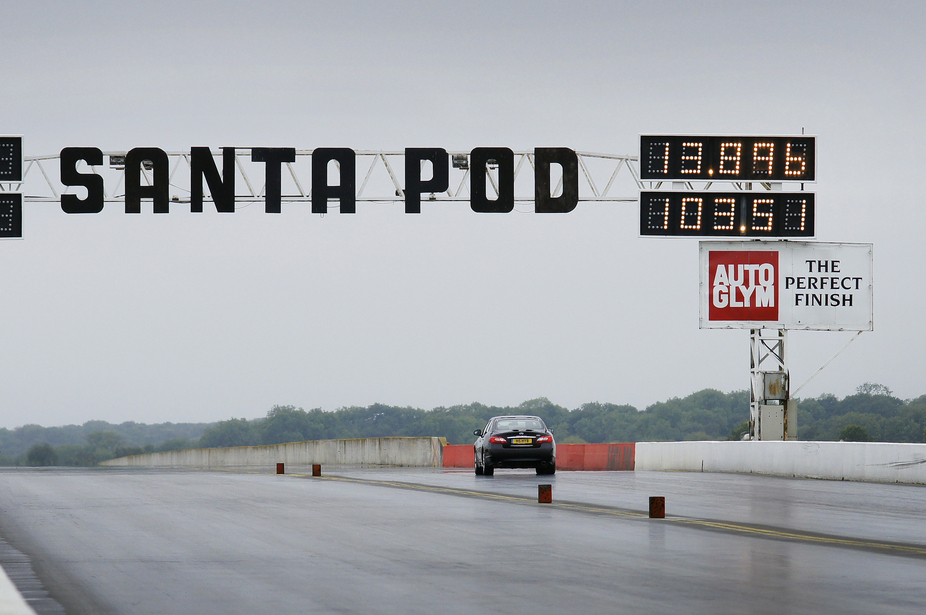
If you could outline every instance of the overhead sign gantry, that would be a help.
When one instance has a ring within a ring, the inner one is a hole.
[[[167,152],[153,146],[109,153],[94,147],[65,147],[59,155],[24,157],[21,136],[0,136],[0,238],[22,238],[22,203],[58,202],[68,214],[100,213],[106,203],[122,203],[127,214],[140,214],[144,202],[155,215],[184,209],[192,213],[204,213],[204,202],[211,202],[217,213],[235,213],[237,202],[263,202],[265,213],[280,214],[286,204],[310,203],[312,213],[325,214],[331,207],[345,214],[356,214],[358,203],[404,202],[406,214],[421,213],[423,204],[466,201],[476,213],[506,213],[530,202],[535,213],[569,213],[580,202],[640,202],[640,236],[759,240],[739,243],[701,242],[701,328],[750,328],[752,385],[751,436],[757,440],[796,437],[795,422],[789,419],[789,387],[784,348],[787,329],[872,330],[871,244],[789,244],[787,240],[814,238],[816,231],[816,196],[803,187],[816,178],[816,137],[810,136],[641,135],[639,157],[578,152],[561,146],[516,152],[504,147],[476,148],[468,152],[450,152],[442,148],[406,148],[403,152],[359,151],[348,148],[225,147],[218,151],[198,146],[182,152]],[[45,183],[46,193],[22,195],[29,170],[35,168]],[[620,178],[629,179],[638,192],[635,196],[615,195]],[[768,420],[771,405],[781,421]],[[773,359],[772,370],[761,369],[767,359]],[[263,182],[250,179],[256,173],[263,176]],[[377,184],[376,173],[388,178]]]

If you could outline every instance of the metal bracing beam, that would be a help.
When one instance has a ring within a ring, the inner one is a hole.
[[[634,202],[638,200],[637,190],[641,187],[636,156],[577,152],[580,169],[579,201],[594,202]],[[357,150],[357,167],[363,177],[356,194],[358,202],[381,202],[400,201],[404,199],[403,185],[398,179],[404,176],[404,151],[369,151]],[[74,193],[76,189],[60,183],[60,160],[58,155],[25,156],[24,182],[0,186],[0,190],[24,192],[26,202],[56,202],[62,194]],[[264,165],[251,161],[250,148],[240,148],[235,151],[236,201],[245,202],[261,200],[266,192]],[[313,150],[296,150],[296,162],[285,164],[286,171],[282,175],[284,202],[303,202],[311,200],[311,157]],[[125,152],[104,152],[104,166],[90,167],[81,163],[77,171],[84,174],[93,173],[104,177],[104,201],[111,203],[124,202],[125,171],[124,166]],[[168,152],[170,189],[173,202],[190,202],[190,151]],[[515,202],[533,202],[535,197],[533,183],[534,162],[532,151],[515,152]],[[466,168],[451,167],[449,189],[428,199],[432,201],[470,201],[470,170],[466,164]],[[491,169],[487,172],[489,196],[498,196],[497,169]],[[148,186],[152,181],[152,170],[142,167],[142,183]],[[560,175],[554,195],[562,191],[562,179]],[[220,163],[221,152],[215,150],[214,155]],[[468,156],[468,152],[448,152],[452,154]],[[210,195],[206,193],[204,201],[211,201]]]
[[[663,182],[640,180],[638,156],[577,152],[579,167],[579,200],[585,202],[638,202],[638,190],[661,189]],[[404,176],[404,151],[376,151],[356,150],[357,168],[366,170],[357,192],[357,202],[387,202],[404,200],[404,190],[399,178]],[[74,189],[60,183],[59,155],[25,156],[23,182],[0,185],[0,191],[23,192],[25,202],[53,202],[59,200],[61,194],[74,193]],[[235,153],[236,185],[236,201],[249,202],[261,200],[266,192],[263,164],[251,162],[250,148],[238,148]],[[284,202],[303,202],[311,200],[311,150],[296,150],[296,162],[285,163],[286,171],[282,177]],[[124,152],[103,152],[106,164],[100,167],[81,166],[80,173],[96,173],[104,178],[104,200],[111,203],[124,201]],[[190,151],[167,152],[169,163],[169,180],[173,202],[190,202]],[[515,152],[515,202],[526,203],[534,201],[533,174],[535,167],[532,151]],[[463,168],[451,167],[448,191],[430,196],[429,201],[469,201],[471,168],[467,165]],[[753,187],[750,182],[682,182],[675,188],[686,190],[707,190],[719,183],[718,189],[748,190]],[[498,195],[498,179],[496,170],[488,169],[489,197]],[[151,184],[150,170],[142,168],[142,181]],[[558,176],[554,196],[562,191],[562,176]],[[776,185],[763,183],[759,186],[766,190],[774,190]],[[468,152],[448,152],[453,155],[470,157]],[[206,193],[204,200],[210,202],[212,197]],[[215,150],[214,155],[220,159],[221,153]],[[261,177],[259,185],[252,180]]]

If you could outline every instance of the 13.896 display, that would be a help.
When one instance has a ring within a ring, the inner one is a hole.
[[[713,181],[802,182],[813,182],[815,178],[815,136],[701,136],[679,135],[660,136],[642,135],[640,139],[640,176],[642,180],[682,181],[702,180]]]

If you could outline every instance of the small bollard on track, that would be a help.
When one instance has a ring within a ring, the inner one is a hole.
[[[665,497],[661,496],[651,496],[649,499],[649,518],[660,519],[665,519]]]
[[[312,469],[312,476],[315,477],[320,477],[321,475],[321,465],[319,464],[313,464]]]
[[[276,473],[279,474],[284,474],[284,463],[277,463],[276,466]]]
[[[538,503],[552,503],[552,485],[546,484],[547,485],[538,485]]]

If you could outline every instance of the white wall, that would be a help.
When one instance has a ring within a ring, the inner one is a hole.
[[[442,439],[427,437],[397,437],[310,441],[274,445],[182,450],[129,456],[103,462],[104,466],[127,467],[180,467],[203,468],[252,467],[274,468],[280,461],[288,466],[306,466],[314,464],[333,465],[373,465],[427,467],[440,467],[442,458]]]
[[[36,613],[28,604],[2,568],[0,568],[0,612],[4,615],[36,615]]]
[[[711,442],[641,442],[636,444],[635,470],[648,470],[726,472],[753,473],[810,478],[926,484],[926,444],[784,441],[715,441]]]

